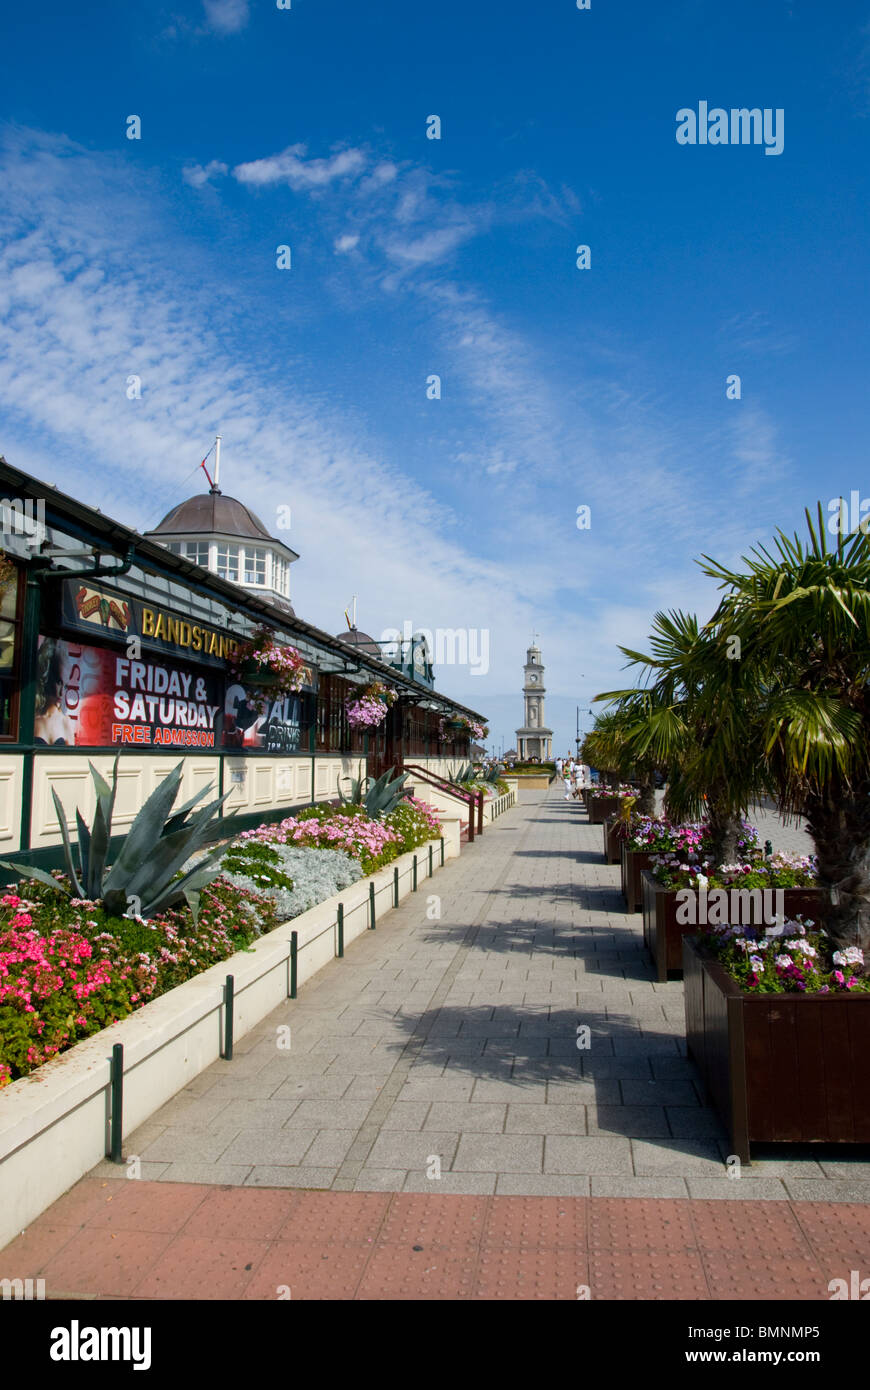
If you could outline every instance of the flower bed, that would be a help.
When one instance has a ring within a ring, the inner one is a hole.
[[[758,928],[731,924],[705,932],[702,938],[704,949],[722,964],[727,973],[743,990],[760,993],[815,992],[826,994],[832,991],[870,991],[870,978],[853,973],[864,966],[864,954],[857,946],[835,949],[826,932],[812,923],[797,918]]]
[[[409,797],[381,821],[370,820],[360,806],[344,805],[339,807],[324,805],[309,808],[274,825],[265,825],[240,835],[241,842],[255,840],[267,844],[304,845],[312,848],[341,850],[360,862],[363,874],[368,875],[394,860],[401,854],[440,833],[440,823],[434,811],[419,799]]]
[[[251,943],[260,937],[442,832],[438,817],[425,803],[409,797],[381,822],[368,820],[360,808],[313,807],[274,826],[263,826],[239,836],[222,855],[220,876],[202,891],[197,922],[187,907],[160,913],[146,921],[133,916],[113,917],[95,903],[53,891],[49,885],[31,881],[0,899],[0,1087],[40,1066],[44,1062]]]
[[[273,904],[256,891],[237,889],[219,879],[203,891],[198,922],[195,930],[188,909],[163,913],[146,922],[136,918],[112,917],[88,900],[68,898],[39,883],[27,883],[25,895],[8,891],[0,901],[0,1087],[26,1074],[84,1038],[121,1019],[154,998],[236,952],[276,926],[279,920]]]

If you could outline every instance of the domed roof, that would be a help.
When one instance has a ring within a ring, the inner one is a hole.
[[[259,518],[243,503],[212,488],[208,493],[197,494],[174,507],[153,530],[146,532],[146,536],[157,536],[169,534],[217,534],[261,540],[276,543]]]
[[[339,640],[356,649],[363,654],[384,661],[384,655],[378,643],[370,636],[355,628],[336,634],[336,640]]]

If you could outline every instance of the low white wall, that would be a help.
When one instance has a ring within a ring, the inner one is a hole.
[[[417,857],[419,890],[428,877],[428,846],[423,846],[258,939],[250,952],[240,952],[149,1003],[130,1017],[85,1040],[36,1071],[0,1091],[0,1248],[6,1244],[105,1156],[109,1148],[111,1049],[116,1042],[124,1045],[123,1134],[129,1134],[221,1055],[224,1026],[224,985],[227,974],[234,975],[234,1037],[239,1038],[288,998],[290,991],[290,958],[292,935],[297,934],[297,989],[337,955],[337,904],[344,903],[345,947],[369,928],[369,885],[374,883],[376,923],[393,905],[394,869],[399,870],[399,899],[413,891],[413,861]],[[446,816],[443,828],[445,861],[460,854],[459,818]],[[433,840],[433,868],[440,868],[440,842]]]

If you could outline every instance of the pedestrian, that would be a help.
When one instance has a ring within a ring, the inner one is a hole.
[[[565,799],[570,801],[572,792],[572,784],[570,774],[566,768],[563,780],[565,789]]]

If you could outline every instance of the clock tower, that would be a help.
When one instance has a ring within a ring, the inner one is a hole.
[[[524,726],[516,730],[519,760],[537,759],[543,762],[550,761],[552,756],[552,730],[544,725],[544,670],[541,660],[541,654],[533,633],[532,644],[528,649],[524,671],[523,697],[524,701]]]

